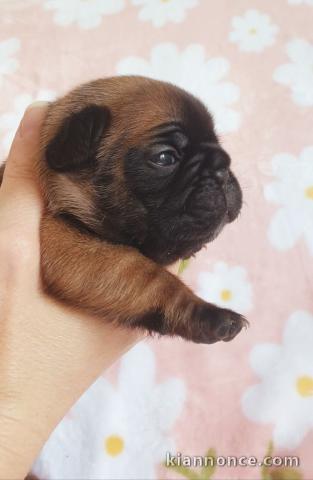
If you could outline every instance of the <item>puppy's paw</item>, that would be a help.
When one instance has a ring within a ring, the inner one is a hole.
[[[194,320],[193,326],[194,328],[192,341],[199,343],[204,343],[208,344],[223,341],[227,342],[236,337],[243,327],[247,328],[249,324],[247,320],[242,315],[227,309],[219,308],[209,304],[205,304],[197,309],[197,316]]]

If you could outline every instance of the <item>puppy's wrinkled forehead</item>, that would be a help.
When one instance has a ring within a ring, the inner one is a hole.
[[[179,88],[170,84],[157,82],[153,80],[148,80],[149,84],[144,88],[134,88],[131,102],[126,102],[120,107],[112,108],[112,131],[116,124],[121,126],[121,122],[125,124],[125,132],[128,139],[131,143],[137,141],[139,137],[142,141],[149,140],[156,135],[177,135],[178,141],[183,141],[182,132],[188,135],[189,140],[194,141],[207,141],[211,140],[212,134],[215,138],[213,121],[205,106],[197,99],[190,94]]]

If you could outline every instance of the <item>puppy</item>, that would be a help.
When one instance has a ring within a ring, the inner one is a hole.
[[[163,335],[176,335],[197,343],[209,343],[232,340],[246,324],[245,319],[237,313],[215,306],[200,299],[176,277],[163,268],[180,259],[190,257],[218,235],[224,226],[236,218],[241,208],[242,196],[238,182],[230,169],[230,157],[221,146],[215,132],[212,118],[203,104],[185,91],[170,84],[138,76],[125,76],[97,80],[81,86],[50,105],[42,130],[42,153],[36,165],[44,197],[46,208],[41,227],[41,243],[42,281],[44,289],[60,301],[117,324],[132,328],[140,328]]]

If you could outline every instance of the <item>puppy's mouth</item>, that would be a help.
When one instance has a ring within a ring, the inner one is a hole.
[[[242,206],[242,195],[239,183],[231,171],[228,170],[226,180],[222,182],[213,177],[206,177],[200,180],[196,187],[189,195],[184,206],[184,210],[190,214],[194,219],[195,233],[198,229],[200,234],[206,234],[215,238],[225,224],[233,222],[239,214]]]
[[[230,170],[229,175],[229,181],[225,184],[224,189],[224,193],[226,201],[227,211],[227,217],[228,223],[233,222],[238,216],[241,210],[242,204],[242,194],[241,189],[237,180]]]

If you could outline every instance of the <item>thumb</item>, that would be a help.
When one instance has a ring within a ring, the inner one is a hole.
[[[42,123],[47,111],[47,102],[36,102],[28,107],[19,126],[14,138],[5,167],[2,186],[0,192],[0,227],[11,225],[20,225],[23,230],[29,227],[33,230],[35,226],[39,225],[42,206],[42,201],[34,167],[40,151],[40,131]]]

